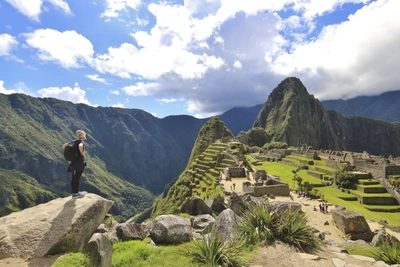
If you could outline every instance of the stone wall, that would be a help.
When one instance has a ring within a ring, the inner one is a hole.
[[[387,191],[385,187],[369,187],[357,186],[357,190],[358,190],[364,193],[386,193]]]
[[[246,193],[252,194],[253,196],[258,197],[266,195],[283,196],[289,196],[290,193],[288,184],[280,181],[274,180],[269,180],[265,183],[268,183],[268,185],[262,185],[258,186],[250,183],[248,182],[244,182],[242,188],[243,192]]]
[[[386,166],[385,171],[386,171],[386,175],[399,174],[400,174],[400,166]]]
[[[381,185],[385,187],[388,192],[396,199],[399,204],[400,202],[400,195],[393,187],[386,178],[387,168],[389,167],[389,172],[394,170],[396,169],[391,167],[396,167],[398,166],[386,166],[382,165],[370,164],[363,163],[361,164],[356,165],[356,169],[357,168],[363,171],[371,173],[372,177],[374,177]],[[361,161],[356,161],[359,162]]]
[[[379,197],[357,196],[358,202],[359,200],[362,204],[377,205],[394,205],[398,204],[397,200],[395,198],[391,197]]]

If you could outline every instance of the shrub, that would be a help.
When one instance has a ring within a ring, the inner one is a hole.
[[[389,238],[382,241],[377,248],[377,255],[376,259],[392,265],[396,264],[400,264],[400,242],[395,239]]]
[[[239,259],[239,254],[243,245],[240,239],[234,239],[229,241],[225,241],[213,230],[207,237],[203,235],[201,239],[197,240],[193,240],[191,244],[184,250],[180,252],[187,256],[192,258],[193,262],[200,264],[204,264],[205,266],[216,267],[222,266],[223,267],[232,267],[241,266],[241,263]]]
[[[279,216],[278,225],[277,238],[282,241],[290,245],[303,251],[321,250],[321,243],[319,239],[313,233],[312,227],[307,224],[307,219],[306,214],[300,211],[300,210],[288,208]]]
[[[270,243],[274,238],[274,229],[276,222],[276,217],[269,211],[267,203],[264,205],[256,205],[246,210],[242,217],[243,217],[242,223],[238,225],[237,230],[238,234],[249,244],[254,245],[261,242]]]
[[[239,235],[248,243],[254,245],[258,243],[270,243],[276,240],[279,240],[303,251],[321,250],[321,242],[313,233],[313,229],[307,223],[306,215],[299,210],[295,210],[290,208],[279,212],[271,212],[267,204],[251,207],[242,214],[243,221],[237,228]]]
[[[61,257],[56,260],[51,266],[58,267],[71,267],[76,266],[89,267],[93,266],[91,263],[89,258],[84,254],[79,252],[80,253],[71,253]]]

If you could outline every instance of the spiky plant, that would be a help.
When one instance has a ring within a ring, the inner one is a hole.
[[[281,213],[278,217],[278,228],[276,234],[277,239],[294,247],[303,251],[310,251],[321,250],[321,241],[313,233],[312,227],[307,224],[307,219],[306,214],[297,209],[289,208],[281,212]]]
[[[201,239],[193,240],[191,244],[184,251],[180,251],[185,255],[191,257],[195,263],[203,264],[210,267],[231,267],[242,266],[239,257],[240,249],[243,244],[239,239],[234,239],[227,241],[225,241],[213,230],[208,236],[203,235]]]
[[[255,245],[261,242],[264,243],[269,243],[274,240],[274,232],[276,220],[277,220],[273,213],[270,212],[267,204],[262,205],[255,205],[246,210],[243,214],[242,219],[243,219],[242,223],[238,225],[237,230],[239,236],[243,237],[247,244]]]
[[[376,259],[392,265],[396,264],[400,264],[400,243],[398,240],[390,238],[386,238],[388,239],[385,239],[381,242],[380,243],[376,250],[376,255],[377,253]]]

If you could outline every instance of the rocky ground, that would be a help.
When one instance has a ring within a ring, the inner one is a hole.
[[[329,207],[330,212],[326,214],[318,211],[319,202],[316,200],[309,200],[296,197],[292,200],[302,204],[302,209],[307,215],[310,225],[322,232],[324,232],[326,240],[332,240],[332,244],[325,247],[323,252],[319,252],[314,255],[296,252],[296,251],[283,244],[278,244],[275,246],[261,247],[255,260],[250,263],[249,267],[297,267],[300,265],[308,267],[347,267],[364,266],[362,267],[372,266],[379,267],[390,266],[382,262],[378,262],[371,258],[360,256],[349,255],[345,253],[341,253],[341,249],[338,245],[345,243],[347,240],[337,227],[333,225],[331,213],[334,207]],[[367,221],[372,231],[380,229],[382,226],[375,222]],[[389,233],[395,236],[400,240],[400,233],[396,233],[389,230],[385,230]],[[289,197],[278,197],[274,200],[279,200],[292,201]],[[314,204],[317,208],[317,211],[314,211]]]
[[[277,197],[273,200],[283,201],[295,201],[301,203],[302,209],[307,215],[310,225],[322,232],[324,232],[326,240],[331,240],[332,245],[326,246],[322,252],[319,252],[314,255],[297,252],[284,244],[277,244],[273,246],[259,248],[256,258],[248,265],[251,267],[298,267],[299,265],[307,267],[315,267],[319,266],[324,267],[338,267],[371,266],[378,267],[389,266],[382,262],[377,262],[373,259],[360,256],[352,256],[345,253],[341,253],[341,249],[337,246],[347,241],[342,233],[333,225],[331,213],[329,213],[327,214],[314,210],[314,204],[317,208],[320,203],[316,200],[309,200],[296,197],[292,200],[288,197]],[[45,257],[25,260],[23,259],[15,259],[11,258],[0,260],[0,266],[9,267],[43,267],[50,266],[59,256]],[[375,222],[368,222],[372,231],[382,228],[382,226]],[[241,192],[241,182],[236,181],[235,186],[235,190]],[[395,233],[388,230],[386,231],[400,239],[400,233]],[[225,188],[230,189],[230,183],[226,182]],[[332,205],[329,209],[331,212],[334,208]]]

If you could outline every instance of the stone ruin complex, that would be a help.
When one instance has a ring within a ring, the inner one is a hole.
[[[290,192],[288,184],[279,180],[279,177],[274,176],[270,175],[264,170],[254,170],[252,174],[253,181],[251,181],[250,174],[247,168],[239,167],[226,167],[224,170],[225,179],[230,181],[234,178],[246,178],[249,180],[242,183],[242,189],[243,193],[253,195],[254,197],[258,197],[266,195],[283,196],[289,196]]]
[[[352,167],[356,172],[364,173],[370,177],[372,177],[378,181],[381,185],[385,187],[388,192],[400,203],[400,188],[396,188],[388,181],[388,176],[394,174],[400,174],[400,158],[395,158],[392,156],[387,157],[371,155],[366,151],[359,153],[348,151],[321,150],[317,151],[320,158],[326,159],[327,166],[339,169],[341,165],[346,164]]]

